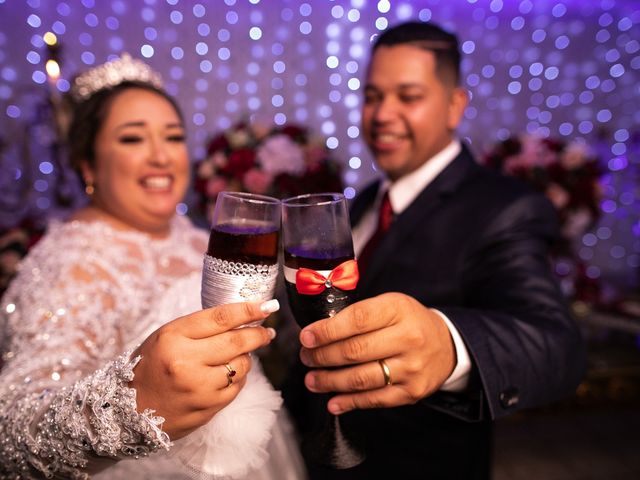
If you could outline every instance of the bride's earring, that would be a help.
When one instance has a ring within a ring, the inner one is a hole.
[[[86,178],[85,181],[85,192],[88,196],[92,196],[94,194],[95,190],[94,184],[92,179]]]

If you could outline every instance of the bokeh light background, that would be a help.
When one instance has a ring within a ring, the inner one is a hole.
[[[0,0],[0,136],[2,140],[2,196],[17,198],[11,211],[1,212],[4,226],[26,215],[55,215],[59,190],[73,188],[51,145],[54,134],[46,106],[51,87],[44,68],[47,56],[42,36],[49,30],[56,34],[61,45],[62,74],[53,91],[66,92],[72,75],[124,51],[143,58],[164,76],[169,91],[178,97],[188,120],[190,150],[195,161],[203,156],[207,138],[250,114],[277,123],[299,123],[326,137],[328,145],[345,165],[345,192],[349,198],[377,174],[359,136],[361,96],[359,92],[372,36],[387,26],[408,19],[433,20],[458,33],[464,54],[463,77],[472,97],[461,132],[478,156],[495,142],[513,134],[534,133],[568,140],[583,139],[599,153],[604,171],[603,218],[582,240],[578,254],[590,264],[589,276],[606,279],[613,288],[637,289],[640,260],[640,100],[640,2],[629,0],[495,0],[351,1],[223,0],[193,2],[184,0],[66,0]]]

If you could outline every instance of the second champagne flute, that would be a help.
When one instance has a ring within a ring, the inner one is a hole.
[[[358,279],[357,264],[355,260],[346,198],[340,193],[324,193],[304,195],[287,199],[282,201],[284,264],[285,283],[291,308],[297,323],[302,327],[321,319],[333,316],[352,302]],[[303,439],[302,452],[307,461],[339,469],[355,467],[365,459],[358,439],[348,437],[342,430],[339,417],[329,414],[325,405],[331,395],[314,396],[320,421]]]

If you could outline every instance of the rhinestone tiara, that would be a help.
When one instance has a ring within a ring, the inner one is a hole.
[[[123,53],[120,57],[91,69],[77,76],[73,82],[70,92],[73,99],[77,102],[84,101],[97,92],[101,90],[114,87],[126,81],[136,81],[149,84],[162,90],[163,86],[162,77],[148,65],[142,61],[131,57],[128,53]]]

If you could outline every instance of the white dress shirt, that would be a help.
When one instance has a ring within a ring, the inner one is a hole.
[[[399,215],[412,203],[419,194],[460,153],[461,147],[459,140],[453,140],[450,144],[416,170],[394,182],[385,180],[378,192],[377,198],[353,230],[353,238],[356,257],[358,257],[369,239],[376,230],[379,205],[385,191],[389,190],[389,198],[394,214]],[[465,345],[458,331],[449,319],[440,311],[432,309],[442,317],[449,330],[455,345],[457,361],[452,373],[442,386],[440,390],[451,391],[461,391],[466,387],[471,367],[470,357]]]

